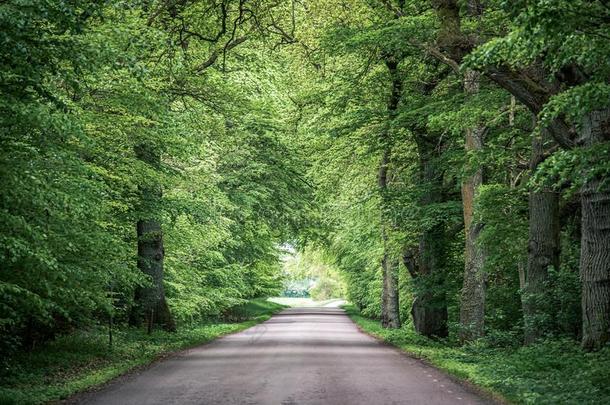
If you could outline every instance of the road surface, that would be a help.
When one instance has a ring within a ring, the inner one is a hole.
[[[394,404],[484,404],[488,402],[450,379],[440,372],[413,359],[365,334],[361,333],[340,308],[325,307],[321,308],[290,308],[276,315],[266,322],[236,334],[226,336],[211,343],[184,352],[155,364],[142,372],[118,379],[100,390],[75,397],[71,402],[81,404],[132,405],[208,404],[213,405],[236,404],[330,404],[361,405]]]

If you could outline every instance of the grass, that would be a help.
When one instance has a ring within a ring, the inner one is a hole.
[[[230,319],[238,319],[239,322],[226,322],[182,327],[175,333],[156,331],[149,335],[140,329],[119,329],[114,332],[114,343],[112,348],[108,347],[107,329],[96,329],[82,331],[61,337],[32,352],[18,354],[0,374],[0,404],[38,404],[66,398],[78,392],[104,383],[137,367],[147,365],[156,360],[173,352],[208,342],[218,337],[245,329],[266,320],[274,313],[284,308],[284,306],[263,300],[254,300],[232,310],[228,315]]]
[[[483,340],[463,347],[452,346],[444,342],[433,341],[417,335],[409,325],[395,331],[383,329],[378,322],[364,317],[352,306],[345,306],[346,311],[353,321],[364,331],[434,365],[454,376],[466,380],[498,397],[520,404],[610,404],[610,346],[596,353],[584,353],[577,343],[570,339],[551,339],[526,347],[496,348]]]

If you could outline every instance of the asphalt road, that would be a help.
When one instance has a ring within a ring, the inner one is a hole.
[[[134,405],[163,404],[208,404],[212,405],[237,404],[338,404],[353,405],[400,404],[483,404],[488,402],[450,379],[440,372],[360,332],[340,308],[294,308],[286,310],[263,323],[239,333],[227,336],[205,345],[184,352],[160,362],[141,372],[116,380],[98,391],[77,396],[72,402],[81,404]]]

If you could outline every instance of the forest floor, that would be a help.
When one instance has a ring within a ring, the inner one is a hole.
[[[404,325],[402,329],[393,330],[383,329],[378,321],[363,317],[355,307],[349,305],[344,307],[352,320],[365,332],[380,339],[457,377],[484,389],[492,395],[518,404],[610,404],[610,346],[596,353],[584,353],[574,340],[566,338],[550,339],[530,346],[494,347],[493,337],[462,347],[447,341],[433,341],[416,334],[410,325]]]
[[[0,404],[39,404],[66,398],[73,394],[102,384],[114,378],[137,368],[145,366],[178,351],[202,344],[224,335],[246,329],[266,320],[286,306],[260,299],[251,301],[246,304],[232,309],[226,316],[224,321],[199,325],[183,326],[175,333],[156,331],[149,335],[141,329],[123,328],[114,331],[112,348],[108,344],[108,330],[104,328],[95,328],[88,331],[82,331],[61,337],[32,351],[19,354],[0,372]]]

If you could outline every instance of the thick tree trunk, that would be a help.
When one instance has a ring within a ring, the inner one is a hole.
[[[580,270],[580,276],[582,284],[582,314],[583,328],[582,347],[588,351],[600,349],[610,341],[610,185],[607,179],[596,175],[587,180],[581,190],[582,222]],[[585,147],[593,147],[603,142],[610,141],[610,109],[589,113],[582,125],[582,142]]]
[[[397,260],[394,260],[390,257],[384,256],[382,265],[383,275],[383,293],[382,316],[381,323],[384,328],[400,328],[399,307],[398,282],[398,272],[399,264]]]
[[[391,156],[391,139],[389,139],[389,126],[388,130],[384,132],[381,141],[383,153],[378,172],[378,185],[381,196],[381,219],[383,246],[384,250],[381,264],[382,266],[382,306],[381,310],[382,326],[388,328],[400,328],[399,304],[398,281],[398,259],[393,259],[396,255],[392,253],[388,241],[388,232],[387,228],[390,222],[386,217],[385,211],[388,205],[388,189],[389,185],[388,172]],[[390,74],[392,81],[392,89],[390,97],[388,101],[388,117],[389,125],[395,117],[400,99],[402,88],[402,83],[397,71],[398,63],[393,57],[389,56],[385,58],[385,62]]]
[[[378,179],[380,191],[382,195],[381,232],[384,250],[381,263],[382,269],[382,288],[381,311],[381,323],[384,328],[400,328],[398,283],[398,267],[397,260],[392,260],[392,253],[389,245],[386,220],[385,216],[383,212],[387,200],[386,196],[388,185],[387,175],[390,153],[387,148],[384,152],[380,165]]]
[[[460,338],[462,342],[473,340],[483,336],[484,332],[485,300],[485,285],[486,279],[484,271],[485,257],[483,249],[478,242],[479,235],[483,227],[482,223],[473,223],[475,200],[480,187],[483,183],[483,168],[478,168],[474,173],[466,177],[462,184],[462,197],[465,233],[465,241],[464,260],[465,264],[463,285],[460,303]],[[485,128],[480,126],[467,129],[465,136],[465,147],[467,152],[477,152],[483,149],[484,136]],[[479,90],[480,74],[469,69],[464,76],[464,89],[467,94],[476,94]]]
[[[159,325],[168,330],[175,330],[175,325],[166,301],[163,282],[164,276],[163,264],[164,256],[164,252],[162,230],[159,222],[155,220],[139,220],[137,224],[138,246],[138,268],[144,273],[150,277],[152,282],[150,286],[138,290],[136,298],[139,305],[139,311],[146,321],[149,330],[155,325]]]
[[[444,273],[445,251],[445,224],[441,222],[436,224],[430,228],[423,230],[419,240],[418,259],[418,265],[415,269],[411,259],[405,261],[410,273],[415,276],[413,280],[415,288],[414,295],[415,296],[411,312],[413,319],[415,330],[422,335],[430,337],[445,337],[448,333],[447,321],[448,317],[446,297],[446,290]],[[420,204],[424,206],[442,202],[443,198],[442,191],[442,175],[432,160],[434,144],[424,137],[418,137],[418,146],[420,158],[421,181],[426,188]]]
[[[419,271],[417,276],[414,280],[416,287],[415,297],[411,312],[415,329],[419,333],[428,337],[446,337],[448,333],[447,321],[448,316],[443,269],[443,259],[445,255],[444,246],[444,228],[441,224],[432,229],[425,231],[420,238],[419,250],[420,254]]]
[[[387,290],[388,286],[387,280],[388,276],[388,254],[386,245],[387,237],[385,230],[382,225],[382,237],[384,246],[383,247],[384,250],[381,262],[382,278],[381,305],[381,323],[382,327],[387,327],[389,317],[388,314],[388,305],[389,291]]]
[[[464,271],[464,279],[460,302],[460,338],[462,342],[472,340],[482,336],[484,332],[485,296],[485,276],[484,271],[485,255],[483,249],[477,242],[482,228],[482,224],[473,223],[473,216],[476,196],[479,188],[483,182],[483,170],[479,169],[464,179],[462,186],[463,209],[465,226]],[[456,65],[460,64],[463,58],[478,41],[475,35],[468,36],[461,31],[460,2],[453,0],[433,0],[432,4],[440,23],[436,42],[442,53]],[[482,150],[483,146],[484,127],[476,126],[467,130],[465,134],[466,152]],[[480,78],[480,73],[472,70],[466,70],[463,79],[464,92],[468,95],[473,95],[479,92]],[[471,17],[479,17],[482,13],[482,6],[479,0],[467,0],[466,5],[467,14]]]
[[[131,323],[138,326],[145,320],[149,333],[156,324],[170,331],[174,331],[176,326],[166,301],[163,281],[164,277],[164,252],[162,228],[156,214],[157,208],[162,197],[162,192],[160,186],[152,186],[148,185],[140,187],[140,218],[137,222],[138,254],[138,268],[149,277],[151,282],[149,286],[138,288],[135,295],[135,302],[136,306],[133,310],[131,316]],[[146,145],[141,145],[136,148],[136,156],[144,162],[154,167],[160,167],[160,157],[156,152]]]
[[[524,318],[524,343],[529,344],[541,337],[550,327],[550,311],[547,292],[548,272],[549,266],[559,269],[560,242],[559,193],[547,188],[541,189],[532,189],[529,194],[529,220],[528,259],[522,298]],[[530,170],[532,174],[545,159],[545,144],[551,140],[550,133],[543,129],[540,136],[534,136],[532,140],[532,153],[530,161]]]

